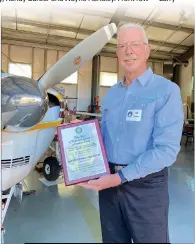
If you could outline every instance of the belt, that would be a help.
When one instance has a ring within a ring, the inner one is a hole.
[[[114,163],[109,162],[109,166],[110,166],[111,173],[115,173],[119,171],[120,170],[121,170],[127,166],[127,165],[116,164]]]

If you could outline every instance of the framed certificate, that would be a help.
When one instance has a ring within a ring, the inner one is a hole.
[[[59,143],[61,160],[63,166],[64,174],[65,185],[71,185],[86,181],[91,179],[95,179],[106,174],[110,174],[110,171],[106,154],[100,130],[99,123],[97,119],[93,120],[85,121],[72,124],[65,125],[61,125],[57,127],[57,131]]]

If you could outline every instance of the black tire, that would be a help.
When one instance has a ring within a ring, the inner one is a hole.
[[[61,168],[58,161],[55,157],[49,156],[51,157],[47,157],[44,161],[43,166],[43,174],[46,179],[46,180],[51,181],[55,181],[59,177]]]

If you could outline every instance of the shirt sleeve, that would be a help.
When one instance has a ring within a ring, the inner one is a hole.
[[[180,93],[180,89],[175,83],[169,95],[161,104],[155,114],[154,119],[154,126],[152,134],[153,144],[152,149],[146,151],[137,158],[135,162],[122,169],[122,171],[126,179],[129,181],[143,177],[147,176],[149,174],[157,172],[161,170],[166,167],[171,166],[176,160],[178,154],[180,150],[180,144],[182,133],[184,118],[183,108],[182,101]]]

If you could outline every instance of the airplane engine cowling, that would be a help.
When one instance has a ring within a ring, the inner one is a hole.
[[[37,83],[29,78],[25,77],[10,75],[12,76],[4,77],[1,80],[1,103],[2,125],[2,129],[7,126],[22,127],[24,128],[31,127],[39,123],[44,116],[48,108],[48,98],[46,92],[45,94],[41,93],[37,84]]]

